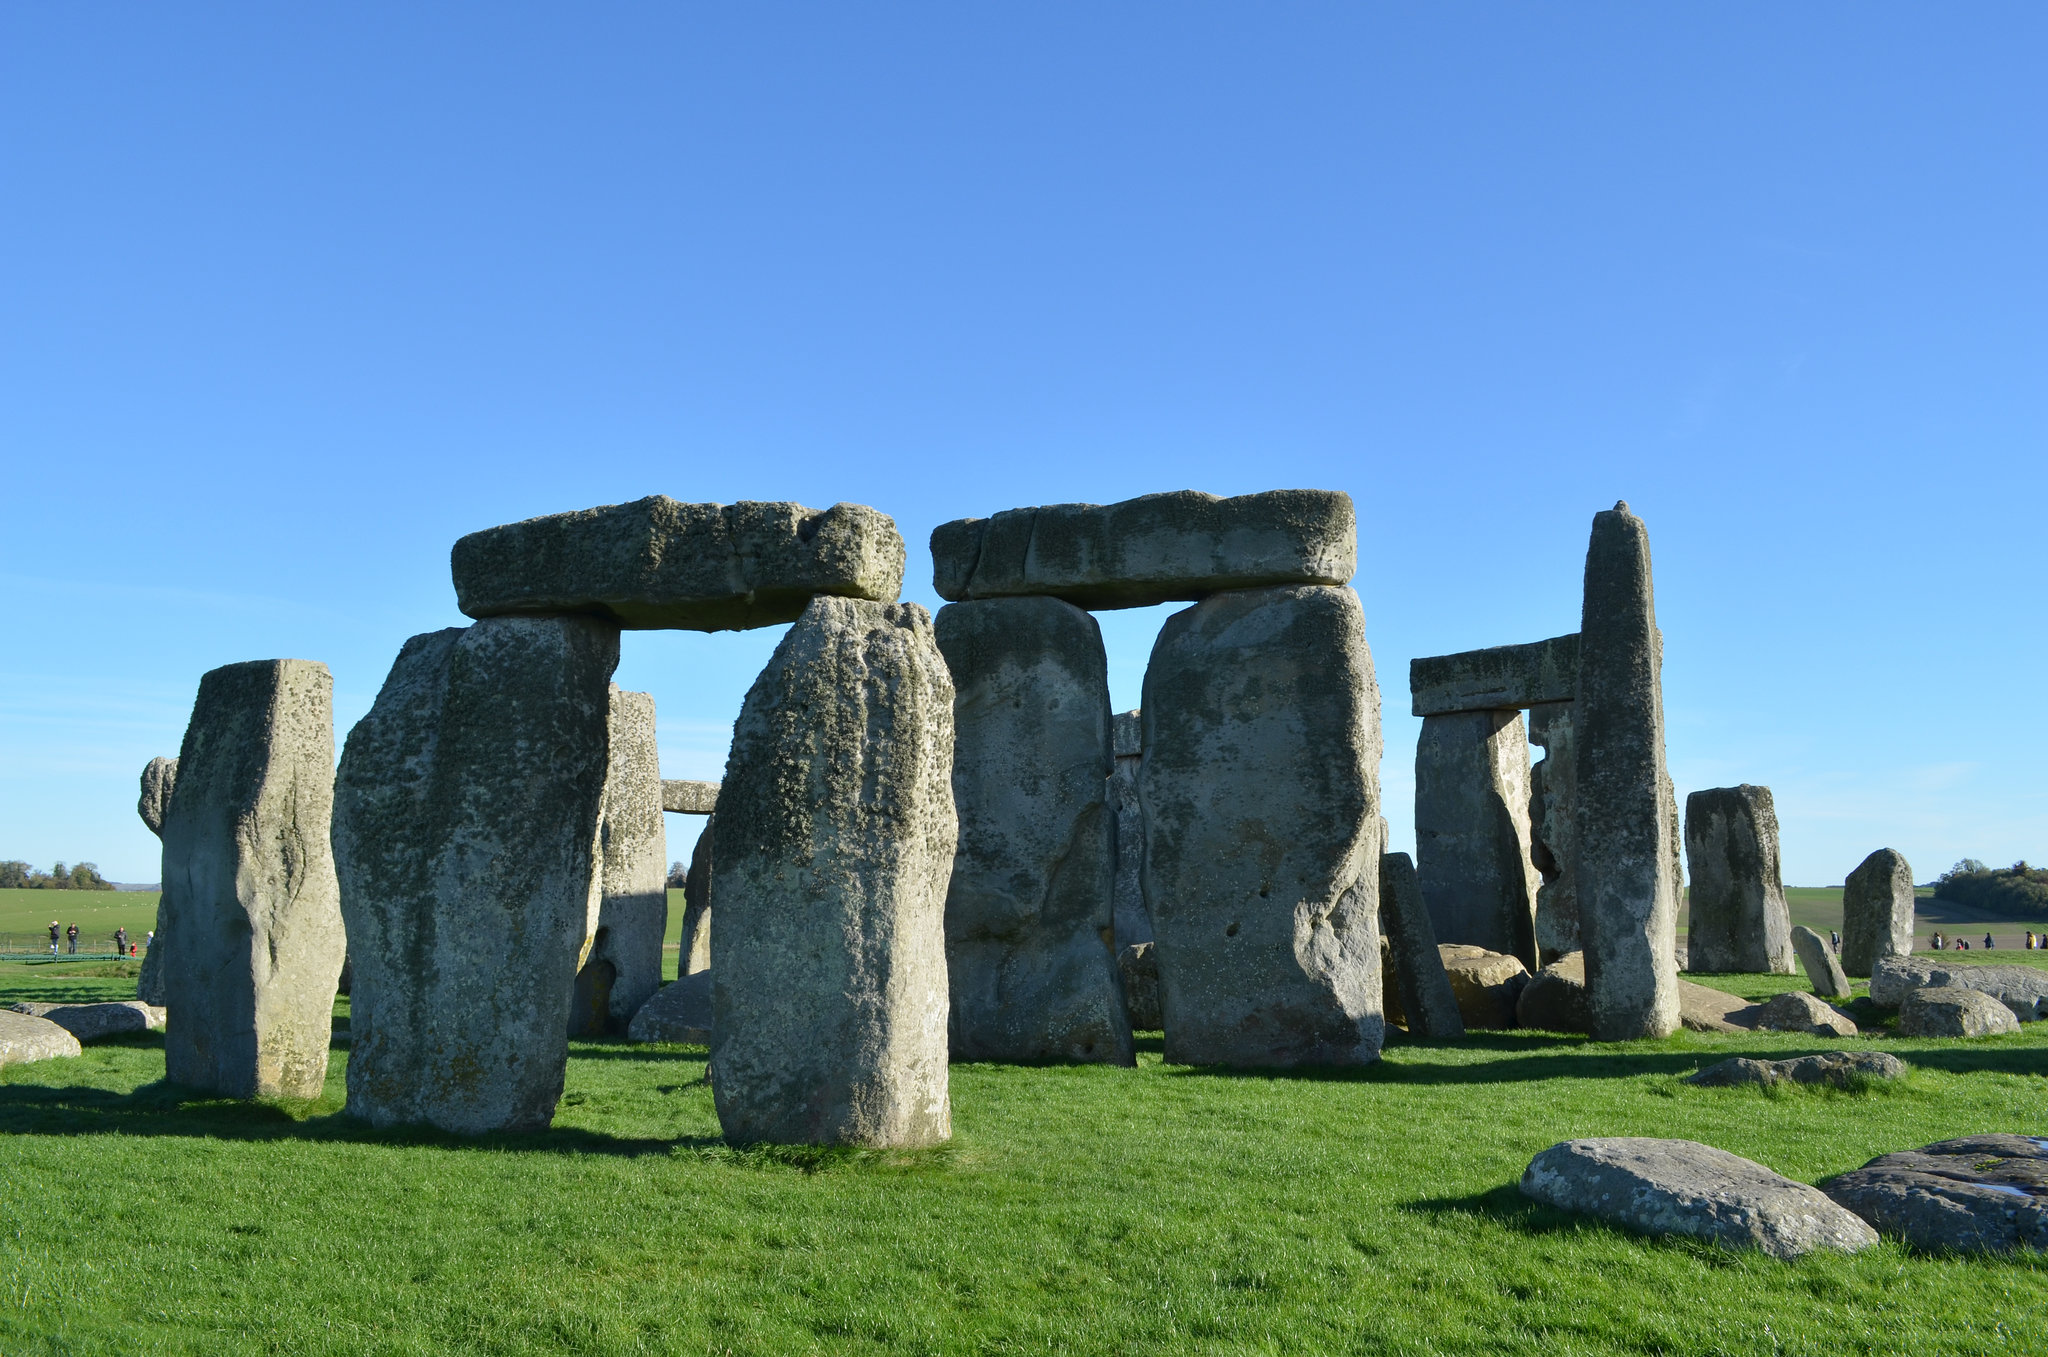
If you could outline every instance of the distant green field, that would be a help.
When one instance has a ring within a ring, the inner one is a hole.
[[[26,941],[47,946],[47,926],[53,918],[67,927],[74,922],[80,927],[80,945],[110,942],[115,929],[126,926],[132,939],[139,945],[154,926],[159,896],[156,892],[136,892],[12,889],[0,889],[0,938],[12,942]]]

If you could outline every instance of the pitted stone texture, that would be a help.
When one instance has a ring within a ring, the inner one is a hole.
[[[1456,1038],[1464,1034],[1464,1021],[1422,898],[1414,864],[1406,853],[1385,853],[1381,856],[1379,901],[1382,921],[1389,944],[1401,1014],[1411,1035],[1432,1039]]]
[[[2026,965],[1978,965],[1907,956],[1881,958],[1874,967],[1869,988],[1870,1001],[1882,1007],[1900,1007],[1913,990],[1934,986],[1950,986],[1976,990],[1997,997],[2021,1022],[2048,1018],[2048,970]]]
[[[709,1044],[711,1038],[713,1003],[713,980],[710,971],[699,971],[662,986],[634,1015],[627,1029],[628,1040],[637,1043],[659,1042],[670,1043]]]
[[[169,950],[164,941],[165,914],[160,905],[153,939],[144,951],[137,984],[137,1000],[156,1007],[164,1007],[166,999],[164,959]]]
[[[1531,978],[1519,958],[1470,945],[1441,944],[1439,954],[1464,1025],[1469,1028],[1503,1030],[1517,1027],[1517,1005]]]
[[[739,630],[794,621],[813,596],[832,595],[892,603],[900,592],[906,549],[892,519],[866,506],[843,503],[821,512],[793,503],[682,503],[658,494],[635,502],[545,516],[469,534],[455,543],[452,566],[459,607],[468,616],[591,614],[628,629]]]
[[[1546,703],[1528,709],[1528,742],[1545,750],[1545,757],[1531,766],[1531,859],[1541,878],[1536,901],[1535,934],[1539,957],[1546,963],[1583,948],[1576,891],[1577,858],[1575,814],[1576,757],[1572,703]]]
[[[955,686],[952,786],[960,830],[945,909],[952,1059],[1027,1062],[1059,1060],[1132,1064],[1134,1057],[1114,951],[1115,814],[1107,798],[1113,765],[1106,660],[1097,622],[1085,611],[1051,597],[955,603],[939,610],[932,628]]]
[[[1738,1033],[1752,1030],[1763,1007],[1713,988],[1680,979],[1678,986],[1678,995],[1681,1025],[1688,1030],[1705,1032]]]
[[[714,812],[720,783],[713,781],[686,780],[664,780],[661,784],[661,807],[664,812],[708,815]]]
[[[1413,716],[1425,717],[1458,712],[1477,712],[1570,702],[1576,694],[1579,636],[1575,633],[1541,641],[1411,660],[1410,675]]]
[[[82,1048],[77,1038],[64,1027],[45,1018],[12,1011],[0,1010],[0,1067],[31,1063],[49,1059],[82,1055]]]
[[[1623,504],[1595,515],[1586,563],[1578,690],[1575,702],[1576,767],[1577,897],[1596,1035],[1608,1040],[1666,1036],[1679,1025],[1675,946],[1678,840],[1665,770],[1660,638],[1655,624],[1648,530]]]
[[[1745,784],[1693,792],[1687,797],[1684,830],[1689,879],[1688,969],[1706,973],[1795,973],[1795,961],[1790,922],[1781,880],[1779,836],[1773,800],[1768,788]]]
[[[1902,1078],[1908,1069],[1904,1062],[1887,1053],[1866,1051],[1852,1052],[1837,1051],[1778,1061],[1766,1061],[1739,1057],[1727,1059],[1689,1076],[1684,1082],[1703,1087],[1729,1087],[1750,1084],[1770,1085],[1787,1082],[1848,1088],[1869,1080],[1888,1080]]]
[[[679,974],[688,975],[710,970],[711,961],[711,889],[716,816],[714,812],[709,817],[694,846],[685,884],[685,913],[680,934]]]
[[[1848,998],[1852,992],[1851,986],[1829,939],[1802,925],[1791,928],[1791,940],[1794,950],[1815,994],[1825,998]]]
[[[1134,709],[1113,715],[1112,736],[1113,752],[1116,758],[1137,757],[1142,754],[1142,713]]]
[[[1863,1168],[1833,1179],[1826,1187],[1828,1195],[1885,1234],[1900,1238],[1916,1249],[1936,1253],[2008,1253],[2023,1250],[2048,1251],[2048,1138],[1995,1134],[1961,1138],[1875,1158]]]
[[[1952,986],[1930,986],[1911,991],[1901,1004],[1897,1030],[1900,1036],[1968,1038],[2017,1032],[2020,1024],[2009,1008],[1992,996],[1979,991]]]
[[[354,971],[347,1111],[378,1126],[425,1123],[462,1134],[547,1128],[563,1087],[572,987],[598,906],[595,858],[606,776],[609,679],[618,657],[618,629],[598,618],[498,618],[413,638],[404,645],[371,710],[349,735],[339,773],[334,836]]]
[[[664,787],[659,775],[655,703],[651,694],[625,691],[613,685],[609,693],[608,769],[599,839],[600,906],[593,941],[579,974],[570,1019],[570,1035],[593,1036],[621,1032],[660,986],[667,915],[666,844],[663,814]]]
[[[163,1030],[165,1026],[164,1011],[139,1001],[114,1001],[108,1002],[65,1004],[38,1002],[26,1002],[13,1005],[13,1012],[46,1019],[69,1031],[79,1042],[88,1044],[109,1036]]]
[[[325,1084],[333,1002],[346,945],[329,833],[334,785],[332,679],[324,664],[301,660],[264,660],[224,666],[204,675],[180,753],[177,787],[163,825],[163,882],[158,925],[168,1023],[165,1045],[166,1079],[234,1097],[318,1098]]]
[[[1115,813],[1116,868],[1113,889],[1113,928],[1118,948],[1154,941],[1154,931],[1144,903],[1141,879],[1145,840],[1143,811],[1137,787],[1138,770],[1142,761],[1140,755],[1118,755],[1115,759],[1115,771],[1109,781],[1108,796]]]
[[[1848,876],[1844,889],[1841,964],[1849,976],[1868,977],[1879,960],[1891,956],[1909,956],[1913,950],[1914,888],[1910,867],[1902,855],[1889,848],[1874,852]]]
[[[1532,977],[1516,1002],[1516,1018],[1519,1026],[1547,1030],[1593,1034],[1593,1016],[1586,985],[1583,951],[1563,955]],[[1677,988],[1681,1024],[1689,1030],[1728,1033],[1744,1032],[1761,1009],[1736,996],[1680,979]]]
[[[145,766],[140,779],[140,794],[137,807],[138,814],[152,833],[161,837],[164,817],[168,809],[176,779],[178,760],[173,758],[156,757]]]
[[[717,904],[711,1075],[720,1123],[730,1141],[901,1146],[933,1145],[950,1137],[944,909],[958,832],[950,779],[954,752],[953,687],[924,609],[819,597],[784,638],[746,698],[735,732],[716,821],[713,888]]]
[[[1820,1247],[1855,1252],[1879,1242],[1872,1228],[1814,1187],[1782,1177],[1759,1164],[1698,1142],[1631,1137],[1568,1141],[1537,1154],[1521,1178],[1521,1191],[1531,1198],[1566,1211],[1586,1214],[1654,1236],[1682,1235],[1735,1249],[1756,1249],[1779,1259],[1795,1258]]]
[[[1378,932],[1378,873],[1384,837],[1377,774],[1381,748],[1378,696],[1358,598],[1347,588],[1301,587],[1226,592],[1170,617],[1160,631],[1145,678],[1140,789],[1146,828],[1145,897],[1158,948],[1167,1061],[1180,1064],[1280,1067],[1365,1064],[1377,1058],[1383,1037]]]
[[[1152,941],[1126,946],[1119,952],[1118,960],[1131,1027],[1135,1031],[1163,1031],[1164,1021],[1161,1006],[1156,947]]]
[[[1426,716],[1417,745],[1415,817],[1417,877],[1438,941],[1467,944],[1519,957],[1527,969],[1536,966],[1535,917],[1540,876],[1531,857],[1529,748],[1519,711],[1505,710]]]
[[[1048,594],[1091,610],[1140,607],[1166,602],[1199,600],[1219,592],[1285,585],[1343,585],[1356,571],[1355,510],[1348,495],[1337,491],[1278,490],[1226,499],[1192,490],[1150,495],[1109,505],[1065,504],[1003,511],[988,519],[963,519],[941,525],[931,536],[936,592],[949,601]]]
[[[1755,1025],[1760,1029],[1841,1037],[1859,1036],[1859,1029],[1852,1019],[1813,995],[1804,992],[1792,991],[1777,995],[1761,1005],[1761,1010],[1756,1016]]]

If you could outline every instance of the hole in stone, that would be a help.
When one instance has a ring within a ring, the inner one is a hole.
[[[1228,937],[1234,937],[1240,932],[1240,923],[1234,922],[1226,927],[1225,934]]]

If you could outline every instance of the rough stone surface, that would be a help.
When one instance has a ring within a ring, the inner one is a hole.
[[[333,1002],[346,945],[329,833],[334,783],[332,679],[324,664],[301,660],[263,660],[225,666],[204,674],[179,757],[178,783],[163,824],[163,878],[158,929],[168,1024],[164,1046],[168,1081],[240,1098],[319,1096],[325,1084]]]
[[[953,687],[924,609],[820,597],[786,635],[747,695],[735,731],[717,816],[713,870],[717,911],[711,1075],[720,1123],[730,1141],[908,1146],[937,1143],[950,1137],[944,902],[958,837],[950,777],[954,751]]]
[[[1724,1060],[1692,1075],[1684,1082],[1705,1087],[1726,1087],[1753,1084],[1771,1085],[1784,1082],[1852,1088],[1860,1081],[1898,1079],[1906,1073],[1907,1065],[1895,1056],[1881,1052],[1861,1051],[1857,1052],[1831,1052],[1778,1061],[1769,1061],[1738,1057]]]
[[[1379,864],[1384,835],[1377,779],[1381,748],[1378,696],[1359,600],[1348,588],[1304,587],[1233,591],[1169,617],[1154,646],[1143,689],[1143,761],[1138,778],[1147,834],[1143,889],[1158,948],[1167,1061],[1179,1064],[1277,1067],[1364,1064],[1377,1058],[1383,1035],[1377,918]]]
[[[1528,709],[1529,743],[1545,749],[1545,756],[1531,767],[1531,858],[1542,879],[1537,892],[1535,931],[1539,958],[1546,963],[1583,948],[1576,891],[1576,836],[1575,813],[1576,757],[1572,703],[1547,703]]]
[[[1465,1028],[1457,997],[1447,975],[1412,861],[1406,853],[1383,853],[1380,868],[1380,912],[1389,946],[1401,1014],[1411,1035],[1432,1039],[1462,1037]]]
[[[1218,592],[1285,585],[1343,585],[1356,570],[1355,514],[1349,495],[1336,491],[1278,490],[1225,499],[1192,490],[1150,495],[1109,505],[1066,504],[1009,510],[987,519],[965,519],[943,524],[931,536],[936,592],[949,601],[1048,594],[1089,609],[1115,609],[1203,599]]]
[[[932,628],[955,686],[952,788],[960,829],[945,910],[953,1060],[1031,1062],[1062,1060],[1132,1064],[1134,1056],[1117,967],[1113,922],[1117,824],[1108,797],[1113,761],[1106,660],[1098,625],[1088,613],[1056,598],[1032,597],[957,603],[939,610]]]
[[[599,879],[594,864],[606,776],[609,679],[618,655],[618,629],[598,618],[498,618],[412,638],[402,649],[371,710],[350,734],[339,771],[334,832],[354,975],[347,1111],[376,1125],[427,1123],[456,1133],[544,1129],[563,1088],[572,987],[597,912]]]
[[[165,1027],[164,1011],[139,1001],[105,1002],[69,1004],[30,1002],[13,1004],[14,1012],[47,1019],[68,1031],[81,1043],[89,1044],[105,1037],[133,1032],[160,1031]]]
[[[1583,952],[1570,952],[1554,960],[1531,977],[1516,1000],[1516,1025],[1523,1028],[1570,1033],[1589,1034],[1592,1029],[1592,1014],[1586,991]]]
[[[1540,877],[1531,857],[1529,746],[1518,710],[1455,713],[1425,717],[1416,752],[1415,825],[1418,879],[1437,939],[1518,956],[1529,969],[1536,965],[1535,916]]]
[[[1155,943],[1145,942],[1124,947],[1118,954],[1118,962],[1123,984],[1126,1007],[1133,1031],[1160,1031],[1164,1028]]]
[[[685,894],[686,910],[680,934],[679,974],[687,975],[709,970],[711,963],[710,941],[712,917],[711,890],[716,813],[709,817],[694,846],[686,877]]]
[[[1902,855],[1889,848],[1875,851],[1849,875],[1844,888],[1841,963],[1848,976],[1869,977],[1877,961],[1888,956],[1909,956],[1913,950],[1914,890],[1911,869]]]
[[[1752,1005],[1743,999],[1712,988],[1681,980],[1677,988],[1681,1025],[1691,1031],[1730,1033],[1751,1031],[1761,1011],[1762,1005]]]
[[[1828,998],[1848,998],[1852,992],[1851,986],[1829,939],[1802,925],[1791,928],[1791,941],[1796,955],[1816,995]]]
[[[45,1018],[12,1011],[0,1010],[0,1067],[81,1055],[82,1048],[77,1038],[64,1027]]]
[[[153,939],[144,950],[137,983],[137,1000],[156,1007],[164,1007],[166,1000],[164,959],[169,949],[164,943],[165,912],[160,907]]]
[[[1709,973],[1794,973],[1795,963],[1790,922],[1781,880],[1779,833],[1770,789],[1746,784],[1692,792],[1686,800],[1684,836],[1689,879],[1688,969]]]
[[[667,924],[666,843],[663,815],[664,787],[659,775],[655,703],[651,694],[624,691],[613,685],[610,690],[608,730],[608,769],[599,839],[600,907],[593,941],[578,975],[569,1023],[570,1035],[593,1036],[621,1032],[662,983],[663,941]]]
[[[140,779],[140,794],[137,806],[138,814],[152,833],[161,837],[164,817],[168,809],[176,779],[178,760],[173,758],[156,757],[145,766]]]
[[[1980,991],[2001,1000],[2022,1022],[2048,1018],[2048,970],[2027,965],[1980,965],[1906,956],[1881,958],[1873,968],[1869,990],[1870,1000],[1881,1007],[1898,1008],[1913,990],[1933,986],[1952,986]]]
[[[1574,698],[1577,680],[1579,638],[1575,633],[1535,642],[1411,660],[1410,677],[1413,716],[1424,717],[1459,712],[1477,712],[1570,702]]]
[[[1115,940],[1119,948],[1152,941],[1155,935],[1144,902],[1141,879],[1144,850],[1144,818],[1136,781],[1142,758],[1141,714],[1135,710],[1117,714],[1113,719],[1114,772],[1110,781],[1110,798],[1116,814],[1116,871],[1113,892],[1113,923]]]
[[[1813,995],[1803,992],[1794,991],[1778,994],[1763,1004],[1755,1022],[1756,1027],[1768,1030],[1842,1037],[1859,1036],[1859,1029],[1852,1019]]]
[[[1520,1181],[1523,1194],[1559,1209],[1589,1215],[1654,1236],[1683,1235],[1734,1249],[1756,1249],[1779,1259],[1795,1258],[1820,1247],[1854,1252],[1878,1243],[1876,1232],[1816,1188],[1783,1177],[1754,1162],[1697,1142],[1646,1138],[1607,1138],[1567,1141],[1535,1156]]]
[[[713,1025],[713,979],[710,971],[699,971],[662,986],[633,1016],[627,1028],[627,1040],[638,1043],[651,1042],[709,1044]]]
[[[1463,1022],[1466,1028],[1505,1030],[1517,1026],[1517,1003],[1531,978],[1519,958],[1470,945],[1440,944],[1439,955]]]
[[[459,607],[468,616],[591,614],[628,629],[738,630],[794,621],[813,596],[833,595],[891,603],[900,591],[906,549],[891,518],[863,505],[841,503],[823,513],[794,503],[682,503],[658,494],[635,502],[545,516],[469,534],[455,543],[451,564]]]
[[[1952,986],[1931,986],[1910,991],[1901,1004],[1897,1030],[1900,1036],[1923,1037],[1975,1037],[2019,1031],[2019,1022],[2010,1010],[1996,998],[1980,991]]]
[[[664,812],[708,815],[714,812],[720,783],[713,781],[682,780],[664,780],[661,784],[661,808]]]
[[[1623,504],[1595,515],[1586,562],[1578,687],[1574,715],[1576,750],[1577,897],[1596,1036],[1609,1040],[1666,1036],[1679,1024],[1675,946],[1678,881],[1673,871],[1679,850],[1665,767],[1661,677],[1661,641],[1656,627],[1647,529]]]
[[[1925,1252],[2006,1253],[2023,1250],[2048,1251],[2048,1138],[1996,1134],[1965,1137],[1873,1159],[1863,1168],[1830,1180],[1825,1190],[1830,1197],[1884,1233]]]

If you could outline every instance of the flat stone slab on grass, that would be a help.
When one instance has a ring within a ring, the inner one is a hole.
[[[2048,1252],[2048,1138],[1995,1134],[1960,1138],[1878,1157],[1862,1168],[1831,1180],[1825,1189],[1828,1195],[1885,1234],[1900,1238],[1915,1248],[1932,1252],[2002,1253],[2028,1249]]]
[[[652,1042],[708,1044],[711,1038],[713,981],[711,972],[706,970],[687,975],[662,987],[633,1015],[627,1030],[628,1041],[638,1043]]]
[[[7,1010],[0,1010],[0,1067],[37,1062],[49,1059],[82,1055],[82,1045],[73,1034],[62,1026],[45,1018]]]
[[[1720,1087],[1787,1082],[1848,1087],[1861,1080],[1902,1078],[1907,1069],[1905,1062],[1885,1052],[1834,1052],[1783,1060],[1769,1061],[1738,1057],[1719,1062],[1690,1076],[1685,1082],[1702,1087]]]
[[[1918,957],[1883,957],[1874,965],[1868,994],[1873,1003],[1886,1008],[1899,1008],[1913,990],[1934,986],[1949,986],[1977,990],[1998,999],[2024,1022],[2048,1018],[2048,970],[2020,964],[1977,964],[1941,961]]]
[[[1794,991],[1779,994],[1763,1004],[1754,1019],[1755,1026],[1765,1030],[1843,1037],[1859,1036],[1859,1029],[1852,1019],[1813,995],[1803,992]]]
[[[2020,1024],[2008,1008],[1996,998],[1980,991],[1952,986],[1931,986],[1911,991],[1901,1006],[1897,1030],[1901,1036],[1967,1038],[2017,1032]]]
[[[1585,1214],[1655,1236],[1683,1235],[1735,1249],[1755,1249],[1788,1260],[1822,1247],[1855,1252],[1879,1242],[1871,1227],[1816,1188],[1783,1177],[1752,1161],[1693,1141],[1626,1137],[1567,1141],[1537,1154],[1521,1178],[1521,1191],[1530,1198],[1567,1211]]]
[[[160,1031],[165,1027],[164,1010],[139,1001],[111,1001],[97,1003],[67,1004],[28,1002],[14,1004],[13,1012],[46,1019],[69,1031],[80,1043],[90,1043],[105,1037],[133,1032]]]
[[[459,608],[468,616],[595,614],[628,629],[738,630],[792,622],[814,596],[828,595],[893,603],[900,591],[906,548],[891,518],[867,506],[842,503],[822,512],[788,502],[683,503],[658,494],[635,502],[544,516],[468,534],[453,547],[452,568]]]

